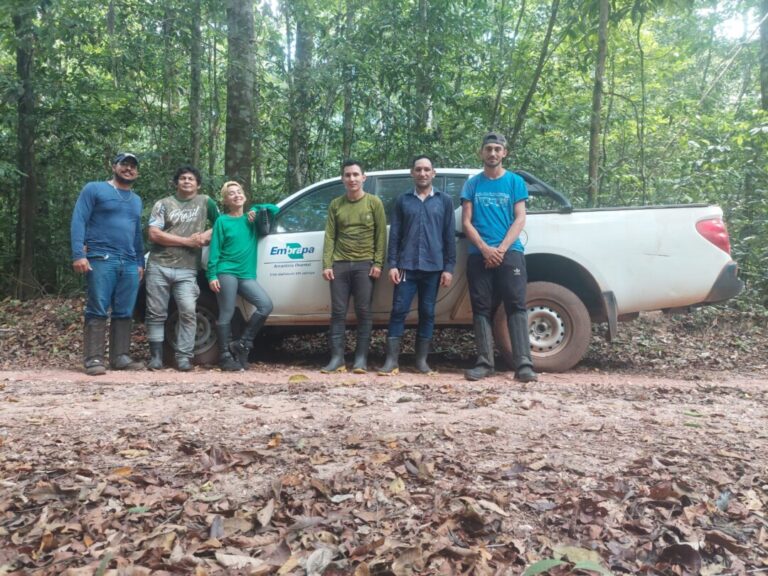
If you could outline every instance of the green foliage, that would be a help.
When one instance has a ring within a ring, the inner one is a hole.
[[[552,1],[348,0],[333,2],[303,1],[259,4],[255,20],[256,127],[254,133],[254,200],[276,201],[290,193],[286,183],[287,143],[297,114],[306,130],[304,142],[309,182],[337,175],[346,121],[351,132],[351,152],[373,170],[406,166],[413,154],[431,153],[439,166],[476,166],[480,133],[492,127],[510,132],[531,82],[552,7]],[[155,200],[169,192],[171,173],[191,156],[189,127],[191,12],[187,2],[90,3],[80,0],[52,2],[9,2],[0,11],[0,266],[15,271],[20,175],[16,168],[17,81],[13,10],[34,9],[37,154],[39,198],[35,267],[42,291],[71,291],[81,284],[69,273],[68,222],[75,199],[85,181],[109,176],[109,160],[117,150],[130,149],[142,157],[138,188],[147,212]],[[723,206],[731,234],[733,252],[751,289],[764,303],[768,297],[768,206],[766,164],[768,117],[759,109],[758,41],[746,41],[733,59],[742,39],[723,35],[719,25],[747,8],[737,3],[702,3],[622,0],[613,4],[604,95],[600,205],[632,205],[656,203],[715,202]],[[532,171],[569,195],[577,207],[585,204],[587,156],[596,36],[596,1],[564,0],[560,6],[549,53],[509,163]],[[224,179],[227,37],[224,3],[202,1],[201,163],[205,192],[214,195]],[[312,56],[300,107],[289,97],[295,81],[296,24],[302,16],[311,25]],[[9,294],[13,273],[0,281],[0,292]]]

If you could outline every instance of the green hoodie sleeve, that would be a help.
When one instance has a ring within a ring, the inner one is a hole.
[[[209,282],[213,280],[217,279],[218,267],[221,251],[221,245],[223,229],[222,226],[223,219],[217,221],[214,225],[209,250],[209,254],[206,274]]]
[[[220,212],[216,203],[212,198],[208,197],[207,204],[207,217],[210,224],[213,225],[219,217]]]
[[[279,207],[273,204],[268,203],[264,204],[254,204],[249,208],[247,212],[253,211],[257,213],[262,209],[265,209],[269,211],[271,215],[276,215],[279,211]]]

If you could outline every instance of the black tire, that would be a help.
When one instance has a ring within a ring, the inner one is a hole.
[[[583,302],[571,291],[560,285],[547,282],[533,282],[527,285],[527,302],[532,358],[536,370],[544,372],[561,372],[569,370],[581,360],[589,347],[591,336],[591,322],[589,314]],[[512,348],[506,321],[506,315],[502,305],[497,312],[494,321],[494,336],[501,356],[509,366],[514,366]]]
[[[219,353],[215,328],[218,315],[218,307],[215,295],[210,292],[202,291],[197,302],[197,323],[193,362],[199,365],[214,364],[218,362]],[[174,304],[165,325],[165,357],[166,365],[171,363],[175,353],[175,335],[178,318],[178,312]]]

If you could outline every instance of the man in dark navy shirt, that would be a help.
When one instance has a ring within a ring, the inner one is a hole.
[[[418,156],[412,161],[411,172],[415,188],[397,199],[391,217],[388,255],[389,277],[394,285],[393,304],[388,330],[386,362],[378,374],[385,375],[397,374],[399,370],[399,355],[405,320],[414,297],[418,293],[418,327],[416,343],[416,369],[422,373],[430,373],[431,369],[426,361],[433,335],[436,300],[439,286],[447,287],[451,284],[456,258],[454,208],[450,197],[432,186],[435,173],[431,159],[427,156]]]

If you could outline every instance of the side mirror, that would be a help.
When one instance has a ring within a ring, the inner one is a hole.
[[[272,225],[272,220],[271,213],[266,208],[262,208],[257,212],[256,219],[256,224],[258,232],[260,237],[262,237],[270,234]]]

